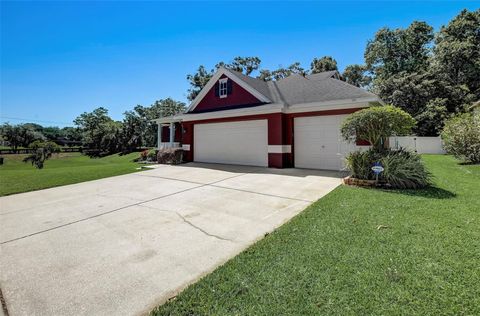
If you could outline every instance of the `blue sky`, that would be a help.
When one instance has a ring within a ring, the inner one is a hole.
[[[348,64],[363,62],[363,54],[367,40],[381,27],[406,27],[414,20],[426,21],[437,30],[464,8],[472,10],[480,7],[480,1],[373,2],[185,2],[7,2],[1,1],[1,44],[0,121],[23,122],[12,118],[23,118],[37,121],[44,125],[69,125],[78,114],[102,106],[108,108],[112,117],[120,120],[124,111],[131,109],[137,104],[148,105],[159,99],[169,97],[186,102],[188,83],[185,77],[201,64],[211,68],[219,61],[229,61],[236,56],[260,56],[263,68],[272,68],[298,61],[307,69],[313,57],[332,55],[338,62],[341,71]]]

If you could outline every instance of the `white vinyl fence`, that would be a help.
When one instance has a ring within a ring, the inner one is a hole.
[[[389,141],[391,148],[397,148],[401,147],[412,150],[420,154],[445,154],[445,152],[442,145],[442,141],[440,137],[431,137],[409,136],[404,136],[402,137],[390,137]]]

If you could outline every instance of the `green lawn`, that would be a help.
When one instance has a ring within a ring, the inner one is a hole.
[[[181,293],[178,297],[152,311],[153,315],[448,315],[480,315],[480,166],[461,165],[449,156],[425,155],[424,159],[434,176],[434,187],[418,191],[389,191],[341,186],[311,206],[294,219]]]
[[[2,155],[5,159],[4,164],[0,166],[0,196],[58,186],[86,181],[135,172],[139,165],[131,160],[139,156],[139,153],[132,153],[124,156],[114,155],[101,158],[90,158],[79,153],[60,153],[45,162],[45,168],[40,170],[35,168],[29,163],[21,162],[26,155]]]

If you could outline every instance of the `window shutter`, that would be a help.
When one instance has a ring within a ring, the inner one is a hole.
[[[215,96],[218,97],[219,97],[219,83],[218,81],[215,85],[214,90],[215,88]]]
[[[233,87],[232,83],[232,80],[227,80],[227,95],[230,95],[232,92],[232,85]]]

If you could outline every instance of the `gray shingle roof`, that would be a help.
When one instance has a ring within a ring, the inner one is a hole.
[[[305,76],[309,79],[314,80],[323,80],[323,79],[339,77],[338,72],[339,71],[334,70],[333,71],[329,71],[318,73],[313,74]]]
[[[228,70],[231,72],[243,81],[262,94],[268,98],[273,101],[274,100],[274,96],[272,96],[271,90],[267,82],[263,80],[245,75],[243,73],[231,70]]]
[[[365,90],[349,84],[340,80],[334,78],[339,76],[337,71],[330,71],[304,76],[297,74],[293,74],[285,78],[278,81],[270,81],[266,82],[260,79],[247,76],[241,73],[235,71],[231,71],[242,80],[253,88],[267,97],[275,103],[283,103],[287,105],[348,99],[352,99],[370,97],[376,97],[375,95]]]
[[[278,87],[282,94],[286,103],[289,105],[305,103],[320,102],[347,99],[351,99],[367,97],[376,97],[373,94],[340,80],[331,78],[326,78],[321,80],[317,79],[311,79],[298,75],[294,75],[277,82]]]

